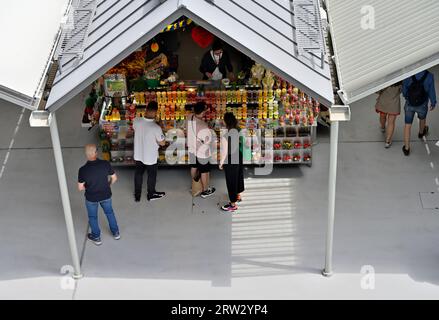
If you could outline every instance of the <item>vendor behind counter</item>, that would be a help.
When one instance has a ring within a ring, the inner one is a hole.
[[[220,80],[228,77],[232,80],[234,79],[233,68],[230,58],[228,53],[224,51],[224,46],[221,40],[216,39],[213,44],[211,50],[210,50],[204,54],[199,70],[203,75],[203,80]]]

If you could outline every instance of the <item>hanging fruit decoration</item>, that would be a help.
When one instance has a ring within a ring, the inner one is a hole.
[[[159,51],[159,47],[160,48],[158,43],[154,41],[151,45],[151,51],[155,53]]]
[[[192,38],[197,45],[204,49],[211,45],[212,44],[214,40],[214,36],[210,32],[199,26],[192,28]]]

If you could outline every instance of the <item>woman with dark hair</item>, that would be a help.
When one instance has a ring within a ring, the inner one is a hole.
[[[244,141],[243,136],[240,135],[240,131],[236,117],[231,113],[226,113],[224,116],[224,120],[227,130],[221,139],[221,158],[219,168],[225,172],[226,183],[229,197],[229,203],[221,207],[222,210],[228,212],[234,212],[238,210],[237,203],[241,201],[241,197],[240,195],[244,190],[243,154]]]
[[[216,39],[213,44],[211,50],[206,53],[203,57],[199,70],[203,75],[203,80],[220,80],[228,76],[227,71],[231,74],[231,78],[234,78],[233,71],[233,67],[230,60],[228,53],[224,51],[224,46],[222,42],[218,39]]]

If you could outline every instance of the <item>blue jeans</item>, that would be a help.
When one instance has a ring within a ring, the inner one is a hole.
[[[112,206],[112,198],[105,200],[97,202],[92,202],[85,200],[86,207],[88,212],[89,223],[91,230],[92,236],[95,238],[100,238],[100,230],[98,220],[98,206],[100,205],[104,211],[108,221],[111,231],[113,235],[119,233],[117,222],[115,216]]]
[[[415,107],[411,106],[407,103],[406,104],[404,108],[405,112],[405,123],[408,124],[412,124],[415,116],[415,113],[417,113],[419,121],[420,120],[425,120],[427,116],[428,110],[428,100],[426,103],[420,106]]]

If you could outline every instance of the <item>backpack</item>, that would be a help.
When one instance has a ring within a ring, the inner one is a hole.
[[[429,72],[425,72],[421,79],[418,80],[415,75],[412,78],[412,82],[408,90],[408,101],[410,105],[411,106],[415,107],[423,105],[428,99],[428,94],[425,89],[424,83],[426,79],[429,74]]]

